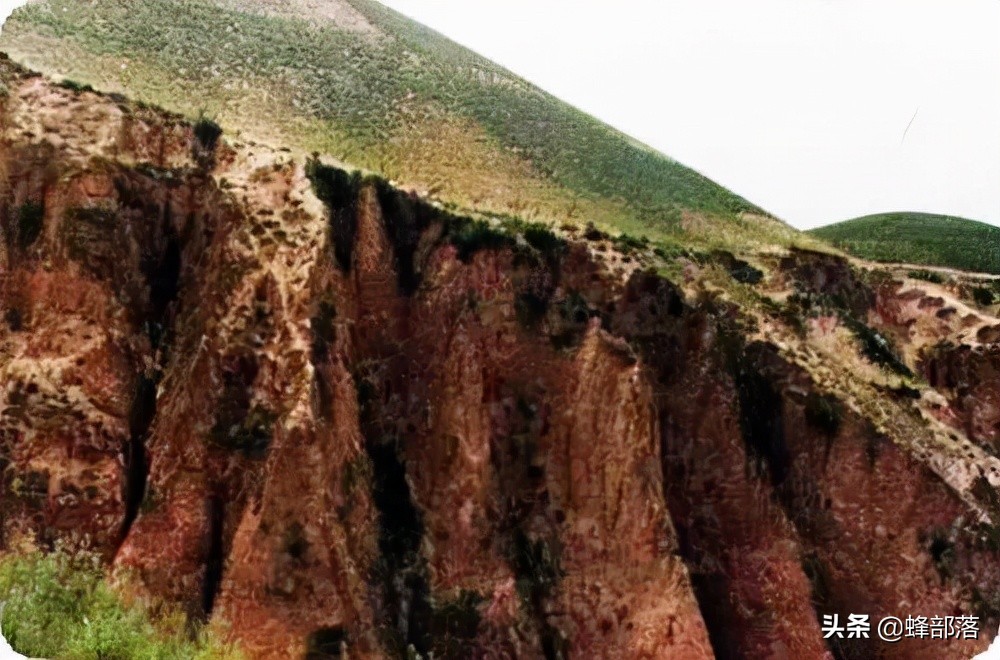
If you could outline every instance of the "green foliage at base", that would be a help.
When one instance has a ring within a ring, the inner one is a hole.
[[[823,239],[857,256],[875,261],[898,262],[947,267],[961,270],[1000,274],[1000,227],[958,217],[917,213],[889,213],[862,217],[813,230],[808,233]]]
[[[99,562],[91,557],[73,557],[60,553],[45,555],[36,553],[23,556],[10,556],[0,559],[0,601],[6,602],[1,616],[4,635],[15,650],[31,657],[78,660],[135,659],[145,660],[239,658],[238,652],[202,635],[193,640],[182,630],[170,634],[158,629],[141,609],[128,609],[105,582]]]

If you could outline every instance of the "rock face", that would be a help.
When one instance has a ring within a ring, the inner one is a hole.
[[[101,552],[114,573],[132,575],[151,599],[180,604],[192,617],[222,621],[251,657],[468,657],[803,658],[970,657],[989,640],[915,640],[883,646],[872,640],[823,640],[819,615],[979,615],[985,630],[996,628],[1000,585],[993,462],[982,456],[978,478],[956,477],[875,427],[863,411],[834,398],[778,346],[741,325],[739,308],[690,295],[665,278],[640,269],[613,271],[591,246],[530,226],[514,237],[479,221],[457,218],[391,186],[260,145],[212,143],[182,121],[117,99],[53,86],[2,62],[8,94],[3,103],[0,326],[0,545],[22,537]],[[967,368],[953,358],[946,370],[972,383],[959,397],[976,442],[992,442],[981,421],[996,389],[995,371]],[[829,257],[817,271],[797,260],[786,269],[814,290],[845,296],[862,312],[877,298],[842,286],[850,266]],[[931,386],[953,378],[929,366]]]

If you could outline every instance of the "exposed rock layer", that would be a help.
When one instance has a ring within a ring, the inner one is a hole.
[[[203,145],[184,122],[104,97],[54,87],[4,64],[8,95],[4,103],[0,358],[0,459],[3,465],[2,544],[23,535],[97,550],[154,598],[180,604],[193,616],[224,620],[252,658],[348,652],[354,657],[405,657],[408,652],[450,657],[869,658],[876,641],[824,641],[817,620],[822,613],[978,615],[997,626],[997,530],[971,504],[997,498],[986,475],[966,494],[821,388],[773,344],[748,339],[737,308],[715,301],[694,299],[653,273],[612,274],[588,245],[537,233],[503,240],[374,179],[354,178],[258,145]],[[811,292],[841,298],[852,313],[865,313],[877,300],[854,281],[848,265],[829,256],[818,268],[792,260],[784,268]],[[985,641],[927,640],[879,648],[885,657],[969,657]],[[992,405],[996,376],[976,370],[976,391],[964,391],[963,410]],[[981,443],[994,440],[971,411],[968,435]]]

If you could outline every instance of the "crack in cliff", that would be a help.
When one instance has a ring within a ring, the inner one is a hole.
[[[423,656],[432,650],[428,622],[432,614],[429,598],[429,587],[424,562],[420,554],[420,544],[423,537],[423,527],[420,514],[413,500],[407,480],[405,463],[399,456],[398,444],[395,440],[381,441],[367,440],[365,450],[373,466],[372,489],[373,501],[379,513],[379,533],[378,540],[380,555],[376,569],[376,578],[382,588],[385,610],[384,615],[392,633],[386,641],[402,657],[406,657],[408,647]]]
[[[218,493],[213,493],[206,502],[206,515],[208,522],[205,542],[206,546],[205,565],[201,599],[201,609],[206,620],[210,617],[221,585],[225,558],[224,529],[226,508],[224,498]]]
[[[140,255],[139,268],[148,289],[145,318],[136,320],[136,325],[143,328],[154,354],[153,365],[138,376],[129,415],[129,437],[122,450],[124,461],[123,498],[125,509],[121,537],[124,540],[138,515],[146,497],[149,466],[146,443],[157,411],[157,393],[172,336],[168,331],[172,323],[172,308],[180,295],[180,281],[183,264],[183,247],[172,224],[172,210],[169,198],[161,207],[150,202],[147,197],[133,187],[133,182],[123,175],[114,180],[116,192],[124,207],[137,210],[144,218],[156,218],[159,224],[157,233],[165,245],[158,251],[155,245],[147,245]],[[149,185],[148,180],[139,185]]]
[[[123,482],[123,500],[125,504],[125,515],[122,526],[121,539],[125,538],[138,515],[145,496],[149,469],[146,448],[146,442],[149,430],[156,413],[157,379],[142,374],[138,379],[129,418],[129,438],[123,448],[125,478]]]

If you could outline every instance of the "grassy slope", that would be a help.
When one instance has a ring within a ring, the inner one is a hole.
[[[375,29],[361,31],[342,27],[332,20],[308,22],[268,0],[101,0],[45,0],[19,10],[5,27],[0,48],[34,69],[91,84],[104,91],[119,91],[191,116],[204,109],[233,133],[237,127],[251,136],[325,154],[412,186],[461,210],[562,222],[595,222],[609,229],[645,235],[657,241],[743,247],[810,241],[743,199],[688,168],[636,142],[439,35],[370,0],[329,0],[329,7],[360,17]],[[238,11],[235,7],[260,9],[266,4],[271,13]]]
[[[195,641],[191,639],[183,616],[163,617],[154,625],[141,607],[128,607],[104,581],[99,564],[83,556],[72,558],[59,552],[47,556],[29,553],[0,558],[0,591],[7,603],[0,616],[3,632],[9,643],[19,652],[30,656],[52,658],[132,658],[148,660],[237,660],[243,656],[238,649],[224,645],[208,632],[201,630]]]
[[[810,233],[860,257],[878,261],[901,262],[954,268],[964,270],[1000,274],[1000,228],[980,222],[956,217],[917,213],[893,213],[867,216],[823,227]]]

